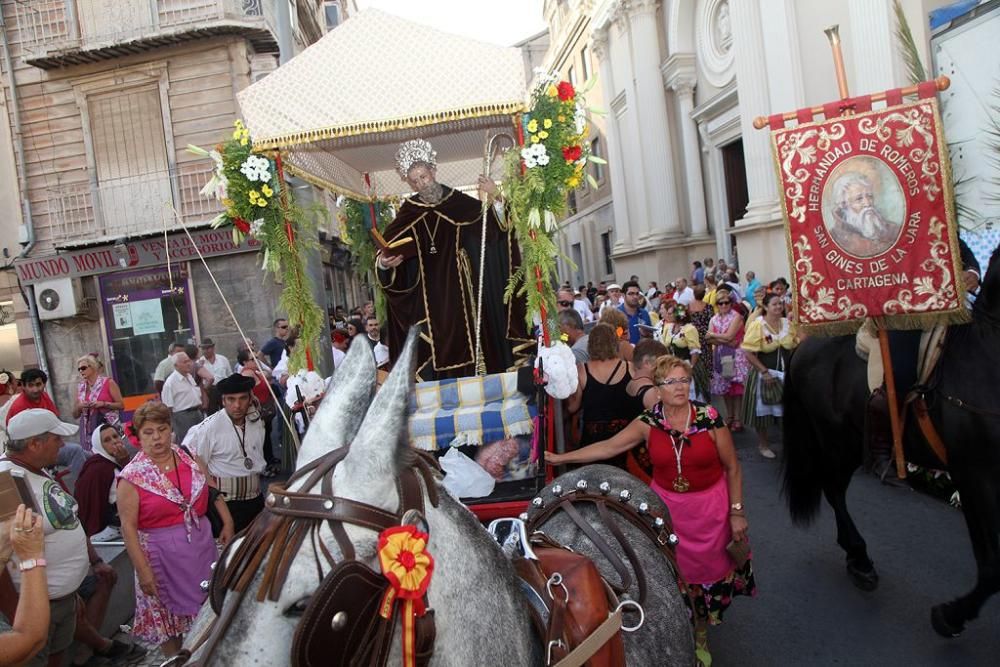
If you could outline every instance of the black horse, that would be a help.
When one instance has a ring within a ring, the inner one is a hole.
[[[931,619],[934,629],[944,637],[956,637],[964,630],[966,622],[976,618],[984,602],[1000,588],[1000,391],[1000,256],[1000,247],[993,254],[974,308],[972,323],[949,328],[942,357],[926,395],[933,422],[946,445],[949,472],[959,494],[978,569],[977,584],[967,594],[932,608]],[[838,544],[846,551],[847,569],[857,587],[874,591],[879,577],[867,552],[867,546],[847,510],[846,493],[852,474],[862,462],[864,421],[868,394],[865,363],[856,355],[854,336],[833,338],[811,338],[804,341],[793,356],[786,378],[784,418],[784,492],[793,521],[807,526],[817,515],[822,492],[835,512]],[[904,448],[907,460],[921,465],[941,467],[920,434],[914,419],[907,417]]]

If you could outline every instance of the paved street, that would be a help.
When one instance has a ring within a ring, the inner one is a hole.
[[[723,626],[714,630],[709,638],[715,666],[834,665],[996,665],[1000,654],[1000,599],[993,598],[959,640],[944,640],[934,633],[929,621],[931,605],[951,599],[972,586],[976,568],[961,512],[912,489],[887,487],[868,474],[856,473],[847,497],[857,526],[866,539],[882,580],[874,593],[861,592],[850,583],[845,570],[843,553],[836,544],[833,514],[825,502],[818,521],[809,529],[794,528],[780,496],[779,464],[758,456],[753,433],[737,435],[737,445],[743,465],[745,497],[754,547],[758,592],[756,599],[736,598]]]

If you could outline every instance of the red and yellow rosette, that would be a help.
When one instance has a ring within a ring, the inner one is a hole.
[[[385,529],[379,536],[378,557],[382,572],[391,585],[383,598],[379,614],[386,619],[390,618],[397,600],[401,601],[400,610],[402,621],[403,667],[415,667],[415,619],[427,613],[424,598],[430,583],[434,564],[433,558],[427,550],[428,535],[410,524]]]

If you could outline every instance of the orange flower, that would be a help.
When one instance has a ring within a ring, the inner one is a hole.
[[[623,328],[623,327],[620,326],[616,328],[616,334],[618,338],[623,338],[625,332]]]
[[[412,524],[385,529],[379,536],[378,551],[379,562],[384,576],[388,579],[399,598],[416,600],[423,597],[428,588],[433,570],[433,558],[426,550],[428,534],[418,531]]]

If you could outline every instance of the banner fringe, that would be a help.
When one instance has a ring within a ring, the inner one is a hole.
[[[958,309],[928,313],[915,313],[854,320],[807,324],[800,322],[796,325],[799,331],[810,336],[832,337],[837,336],[853,335],[863,326],[871,326],[873,331],[878,329],[895,330],[929,330],[939,325],[946,326],[968,324],[972,321],[971,311],[964,306]]]

